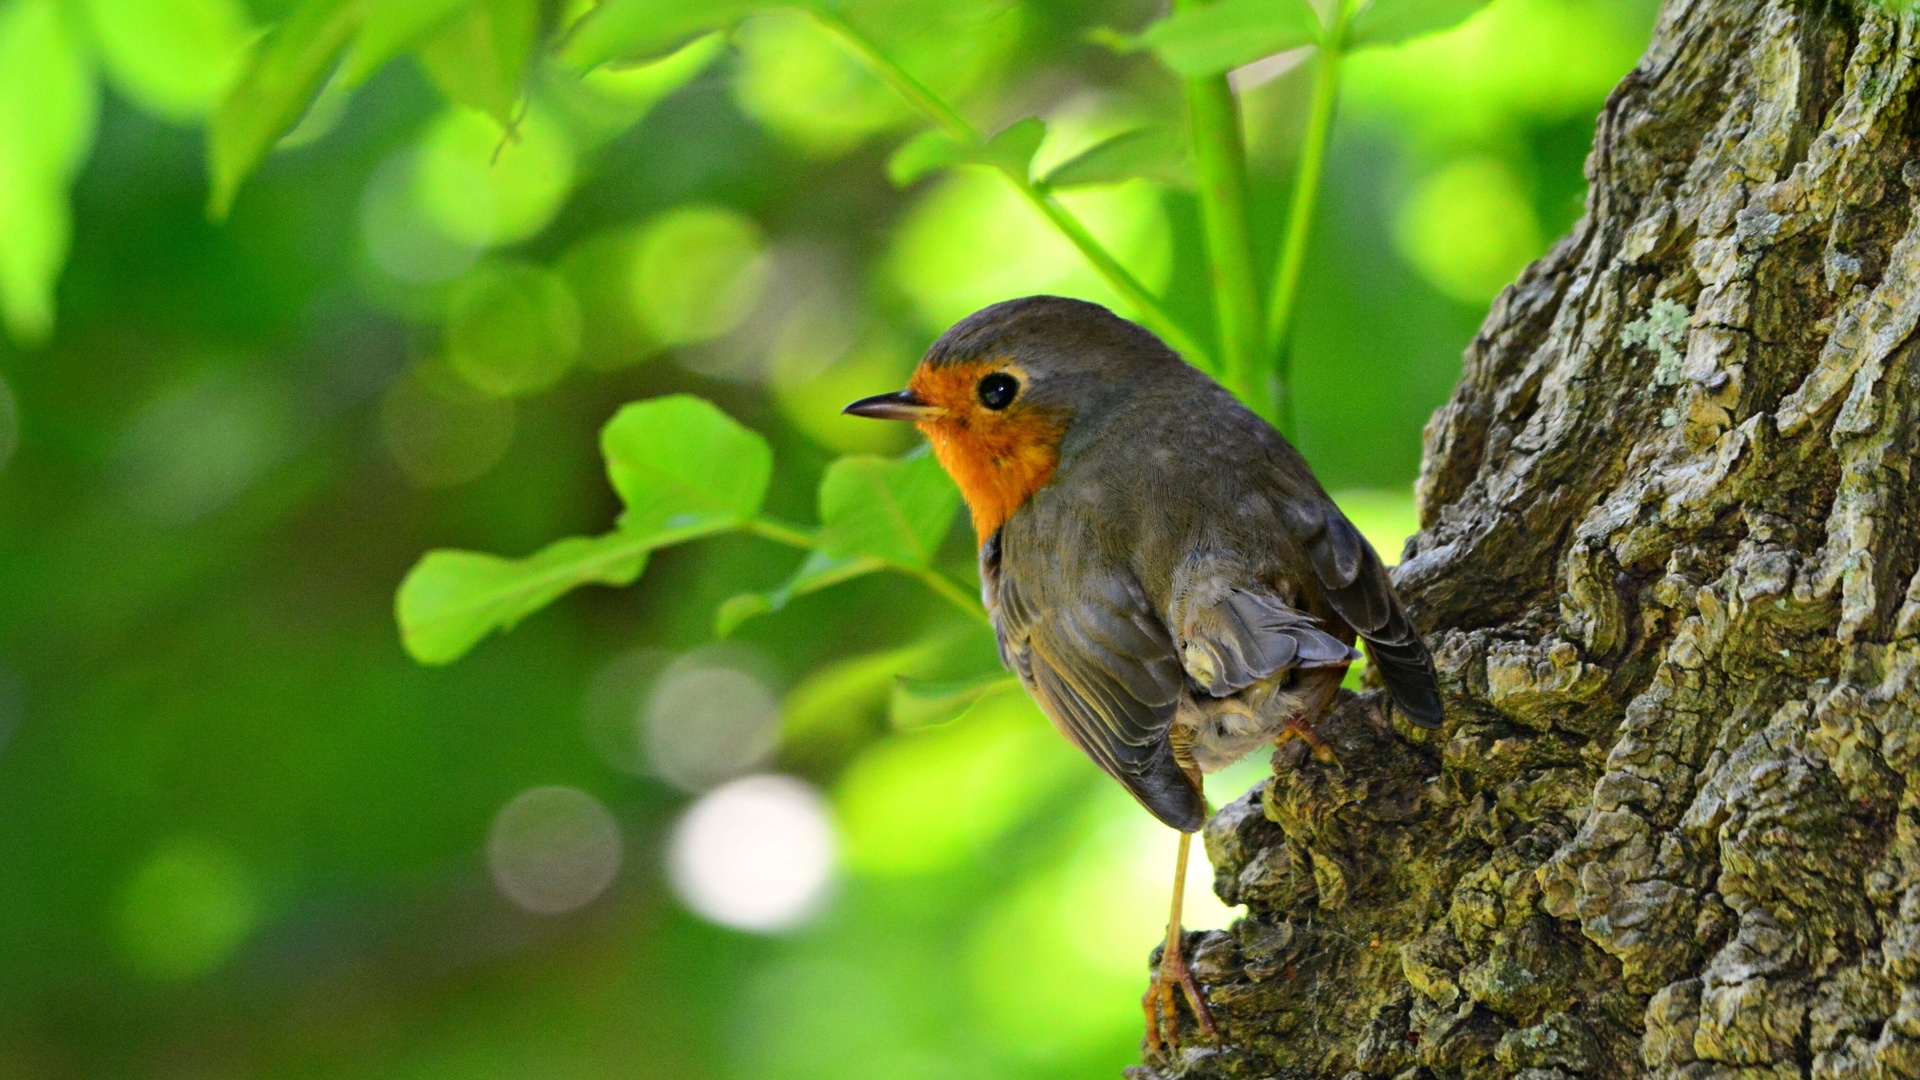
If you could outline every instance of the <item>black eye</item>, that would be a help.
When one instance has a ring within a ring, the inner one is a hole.
[[[1020,385],[1017,379],[1005,373],[992,373],[981,379],[977,388],[977,394],[981,402],[987,409],[996,411],[1004,409],[1010,405],[1016,396]]]

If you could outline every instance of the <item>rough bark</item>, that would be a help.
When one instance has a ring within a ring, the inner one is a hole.
[[[1435,648],[1451,715],[1433,734],[1382,717],[1374,694],[1348,701],[1322,728],[1339,750],[1338,766],[1282,751],[1272,781],[1219,811],[1205,833],[1221,896],[1250,910],[1231,930],[1188,936],[1223,1034],[1132,1070],[1138,1077],[1920,1076],[1920,514],[1914,467],[1920,408],[1920,130],[1912,111],[1918,33],[1913,16],[1817,0],[1669,0],[1644,61],[1614,92],[1598,124],[1586,218],[1500,298],[1467,354],[1462,384],[1429,426],[1419,492],[1424,531],[1410,544],[1398,581]]]

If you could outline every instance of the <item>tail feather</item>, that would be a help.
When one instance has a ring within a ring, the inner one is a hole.
[[[1417,726],[1430,729],[1439,727],[1445,717],[1431,655],[1416,635],[1408,640],[1400,642],[1384,642],[1366,638],[1371,663],[1379,670],[1390,694],[1401,711]]]
[[[1332,503],[1304,503],[1295,507],[1289,523],[1301,540],[1331,607],[1368,643],[1368,651],[1397,705],[1419,727],[1436,728],[1444,717],[1433,660],[1393,590],[1389,575],[1372,547]]]

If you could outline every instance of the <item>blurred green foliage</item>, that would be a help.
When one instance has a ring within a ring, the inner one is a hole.
[[[1070,292],[1145,316],[1018,185],[1058,200],[1175,325],[1218,339],[1207,233],[1175,73],[1232,76],[1246,123],[1252,258],[1279,265],[1315,84],[1284,4],[1220,2],[1163,22],[1151,3],[852,0],[832,12],[995,141],[939,134],[820,17],[737,6],[487,0],[0,0],[0,555],[0,1077],[305,1076],[1021,1077],[1111,1073],[1137,1053],[1138,1007],[1174,842],[1008,689],[970,599],[972,553],[950,488],[904,430],[837,415],[849,399],[898,387],[932,335],[984,302],[1037,291]],[[1651,0],[1495,0],[1490,6],[1383,1],[1351,22],[1352,40],[1412,38],[1348,56],[1290,335],[1295,439],[1362,529],[1389,555],[1408,534],[1420,425],[1448,391],[1487,299],[1578,214],[1593,115],[1648,35]],[[836,846],[828,892],[726,908],[729,880],[764,900],[801,881],[811,803],[727,780],[772,770],[823,792]],[[440,548],[532,555],[435,554],[407,582],[408,646],[443,667],[417,666],[394,634],[394,590],[423,551]],[[682,815],[697,804],[738,849],[701,849]],[[1223,802],[1265,769],[1258,759],[1211,785]],[[1189,33],[1204,16],[1236,29],[1236,41]]]

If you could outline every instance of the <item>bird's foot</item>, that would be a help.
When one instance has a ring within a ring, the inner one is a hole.
[[[1288,719],[1285,726],[1275,738],[1273,744],[1276,749],[1282,747],[1289,739],[1298,738],[1310,748],[1315,758],[1325,764],[1338,764],[1338,758],[1331,744],[1323,737],[1300,715],[1296,714]]]
[[[1217,1038],[1217,1028],[1199,983],[1180,951],[1165,952],[1142,1001],[1146,1024],[1146,1039],[1151,1052],[1160,1053],[1164,1045],[1179,1046],[1180,1035],[1175,996],[1175,986],[1181,989],[1194,1016],[1208,1038]]]

